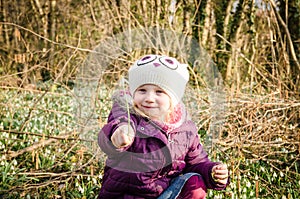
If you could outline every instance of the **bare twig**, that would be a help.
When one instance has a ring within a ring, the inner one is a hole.
[[[9,26],[14,26],[23,30],[27,31],[40,38],[45,40],[45,41],[49,42],[53,44],[62,46],[73,49],[85,52],[96,53],[97,55],[98,51],[97,53],[96,51],[84,48],[79,48],[77,45],[77,47],[62,43],[58,42],[56,42],[41,35],[29,29],[14,23],[4,22],[0,22],[0,24],[2,24],[7,26],[11,25]]]

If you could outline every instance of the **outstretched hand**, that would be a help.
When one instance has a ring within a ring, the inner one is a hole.
[[[115,131],[111,137],[111,140],[113,144],[116,148],[120,148],[128,146],[134,141],[134,137],[135,135],[134,131],[130,125],[123,125],[119,127],[115,130]]]
[[[212,173],[211,173],[213,180],[219,184],[226,184],[228,180],[228,173],[229,175],[228,169],[226,164],[218,164],[220,165],[215,165],[212,169]]]

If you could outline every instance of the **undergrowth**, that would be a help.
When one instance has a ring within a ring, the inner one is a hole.
[[[74,99],[71,92],[63,88],[57,88],[52,91],[28,91],[13,89],[0,91],[0,148],[1,152],[0,169],[1,173],[0,190],[1,198],[96,198],[101,184],[105,155],[97,148],[96,137],[97,129],[88,136],[81,136],[77,129],[76,118],[74,118]],[[300,129],[296,127],[287,131],[286,135],[273,134],[268,141],[260,136],[259,140],[254,134],[246,140],[242,139],[245,132],[250,133],[243,123],[245,118],[241,118],[236,114],[229,115],[227,121],[224,125],[224,130],[210,155],[213,160],[224,161],[229,165],[231,183],[227,189],[220,192],[209,190],[207,198],[266,198],[295,199],[300,197],[299,152],[299,144],[296,139]],[[105,121],[105,117],[108,113],[110,104],[104,104],[108,98],[107,94],[98,99],[102,107],[97,110],[101,121],[100,127]],[[237,110],[240,115],[244,114],[237,104],[229,108],[230,114]],[[201,129],[199,133],[202,140],[205,144],[206,129]],[[253,140],[256,144],[249,145],[249,140]],[[258,140],[264,144],[258,148]],[[274,136],[278,138],[275,142],[271,142]],[[262,135],[263,131],[259,131],[257,136]],[[256,103],[256,105],[261,107],[264,105]],[[289,112],[295,109],[290,108]],[[297,136],[292,137],[292,133]]]

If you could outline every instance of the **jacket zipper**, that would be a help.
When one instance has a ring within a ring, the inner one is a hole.
[[[167,135],[168,141],[169,143],[173,143],[174,142],[171,138],[171,134],[169,132]]]

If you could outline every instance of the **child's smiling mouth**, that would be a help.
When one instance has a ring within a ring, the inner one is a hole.
[[[142,105],[143,108],[148,109],[153,109],[157,107],[148,106],[144,106]]]

